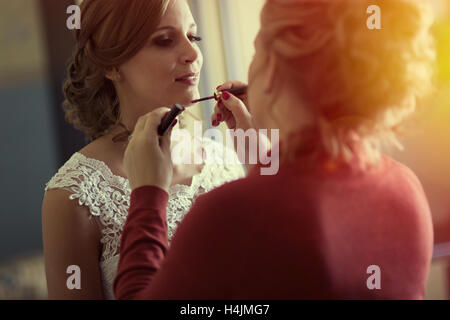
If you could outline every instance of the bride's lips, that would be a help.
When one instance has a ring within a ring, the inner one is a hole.
[[[174,80],[177,82],[178,82],[192,86],[197,85],[198,81],[198,77],[199,73],[189,73]]]

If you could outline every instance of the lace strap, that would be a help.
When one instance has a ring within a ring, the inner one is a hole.
[[[123,225],[126,219],[129,206],[130,190],[126,179],[114,176],[108,167],[103,162],[96,160],[87,158],[80,154],[76,154],[69,160],[47,184],[45,190],[56,189],[56,188],[68,190],[72,194],[68,197],[72,200],[78,199],[78,205],[88,207],[91,215],[97,217],[102,227],[102,239],[103,249],[102,260],[106,260],[117,254],[120,243],[120,237]]]

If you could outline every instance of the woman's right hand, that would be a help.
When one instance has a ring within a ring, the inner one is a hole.
[[[225,122],[230,130],[235,130],[241,129],[245,132],[250,129],[254,129],[252,116],[249,110],[248,99],[247,94],[237,97],[227,92],[223,92],[222,97],[215,106],[213,117],[212,115],[213,126],[218,126],[221,122]],[[233,139],[233,143],[235,151],[240,162],[247,168],[247,172],[251,171],[255,164],[256,163],[250,163],[250,156],[249,152],[254,149],[250,148],[249,144],[245,143],[245,148],[241,149],[237,144],[237,139]],[[216,89],[220,91],[246,85],[247,84],[237,81],[232,81],[224,83]]]
[[[136,189],[143,186],[156,186],[168,192],[170,186],[172,182],[173,172],[173,164],[171,158],[170,143],[171,131],[173,127],[161,138],[158,134],[158,127],[166,114],[171,110],[167,108],[160,108],[154,110],[139,118],[133,132],[132,137],[125,152],[124,159],[125,170],[128,177],[130,186],[132,190]]]
[[[224,91],[221,98],[216,105],[212,117],[212,122],[213,126],[219,126],[223,122],[227,123],[228,128],[233,130],[240,129],[246,130],[253,128],[252,117],[249,111],[248,98],[247,94],[237,97]],[[246,85],[245,83],[237,81],[229,81],[218,87],[217,90],[220,91]]]

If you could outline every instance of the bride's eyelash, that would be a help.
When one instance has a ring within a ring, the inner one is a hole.
[[[152,42],[156,45],[160,47],[169,47],[174,44],[175,40],[176,42],[176,37],[165,36],[161,36],[154,39]],[[191,42],[198,42],[202,41],[202,38],[200,36],[196,35],[189,35],[188,37]]]
[[[196,35],[190,35],[189,38],[192,42],[198,42],[202,41],[202,38],[200,36]]]
[[[167,37],[160,37],[153,40],[153,43],[160,47],[169,47],[173,42],[173,40]]]

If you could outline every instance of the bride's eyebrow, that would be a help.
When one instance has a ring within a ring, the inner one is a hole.
[[[155,30],[155,32],[160,31],[166,29],[177,29],[176,27],[172,26],[164,26],[162,27],[161,27]],[[198,26],[194,23],[192,23],[189,28],[192,29],[192,28],[196,28]]]

